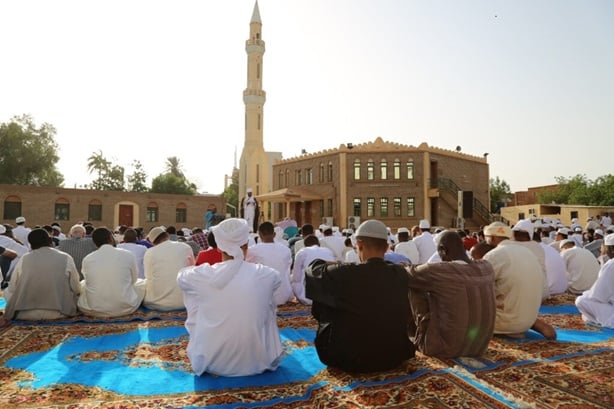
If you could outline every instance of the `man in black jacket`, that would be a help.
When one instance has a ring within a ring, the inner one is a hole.
[[[385,262],[384,255],[388,247],[388,233],[385,225],[378,220],[368,220],[360,225],[356,232],[356,245],[361,264],[351,264],[329,263],[319,260],[314,261],[306,271],[306,296],[313,300],[312,314],[319,324],[315,340],[315,344],[320,360],[329,366],[353,372],[367,372],[393,369],[409,358],[414,356],[415,348],[409,340],[407,331],[408,317],[410,311],[407,288],[407,273],[403,267]]]

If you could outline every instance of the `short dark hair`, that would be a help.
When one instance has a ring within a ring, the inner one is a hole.
[[[301,234],[304,236],[312,235],[314,233],[314,229],[313,225],[309,224],[304,224],[301,229]]]
[[[102,245],[110,243],[109,242],[109,238],[112,234],[110,230],[109,230],[105,227],[99,227],[94,230],[92,234],[92,239],[94,243],[97,247],[101,247]]]
[[[136,242],[137,238],[137,233],[135,229],[129,228],[124,232],[124,242],[131,243],[132,243]]]
[[[271,222],[267,221],[261,223],[258,228],[258,232],[265,236],[268,236],[274,234],[274,226]]]
[[[304,246],[306,247],[310,247],[314,245],[319,245],[319,239],[314,235],[310,235],[304,238]]]
[[[34,250],[43,247],[50,247],[52,242],[51,236],[49,234],[45,229],[39,228],[34,228],[28,235],[28,241],[32,250]]]
[[[175,227],[173,226],[169,226],[166,228],[166,232],[169,234],[176,234],[176,230],[177,231]]]

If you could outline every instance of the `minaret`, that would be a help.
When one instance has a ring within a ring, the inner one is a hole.
[[[250,24],[250,36],[246,43],[246,52],[248,56],[247,77],[247,87],[243,93],[243,99],[245,106],[245,140],[239,163],[239,198],[244,196],[247,188],[252,188],[255,196],[269,192],[270,164],[263,145],[263,109],[266,99],[266,94],[262,87],[263,57],[265,50],[265,44],[261,37],[262,24],[257,0],[256,0]]]

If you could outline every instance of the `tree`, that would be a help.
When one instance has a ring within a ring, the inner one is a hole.
[[[231,179],[231,184],[224,189],[223,196],[227,204],[234,206],[233,213],[233,217],[239,217],[239,214],[234,214],[238,208],[238,178],[239,174],[238,173],[238,169],[234,168]]]
[[[57,130],[51,125],[44,122],[39,128],[35,125],[32,117],[28,115],[13,116],[9,122],[0,124],[0,183],[9,184],[44,186],[62,186],[64,179],[63,175],[57,170],[56,165],[59,160],[58,151],[58,146],[54,138]]]
[[[505,206],[507,200],[511,198],[512,194],[509,184],[497,176],[496,178],[490,178],[490,201],[491,213],[500,213],[500,208]]]
[[[598,178],[594,181],[589,180],[585,175],[578,175],[569,178],[561,177],[554,178],[557,182],[557,189],[552,191],[545,192],[537,196],[541,203],[572,204],[577,205],[600,206],[614,206],[614,176],[609,174]]]
[[[89,186],[93,189],[100,190],[123,191],[125,190],[124,174],[124,167],[117,165],[115,165],[104,157],[103,153],[99,150],[98,152],[93,152],[91,156],[88,159],[88,169],[90,174],[96,172],[98,176]]]
[[[152,180],[152,185],[151,192],[158,193],[183,194],[195,194],[197,191],[197,186],[186,178],[181,168],[180,160],[176,157],[168,157],[166,164],[166,173],[158,175],[157,177]]]
[[[128,187],[129,191],[134,192],[147,192],[149,189],[146,184],[147,176],[146,172],[144,171],[142,163],[138,160],[134,160],[132,166],[134,170],[132,174],[128,176]]]

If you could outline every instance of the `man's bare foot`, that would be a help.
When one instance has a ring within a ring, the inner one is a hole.
[[[550,325],[544,321],[538,318],[532,327],[532,329],[538,332],[543,335],[546,339],[551,340],[556,340],[557,336],[555,329]]]

